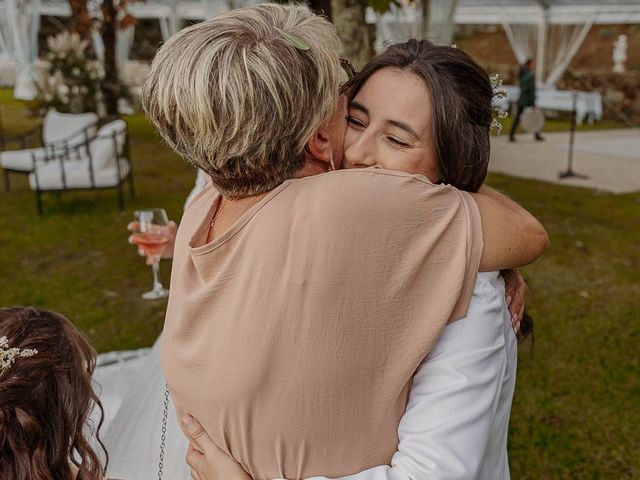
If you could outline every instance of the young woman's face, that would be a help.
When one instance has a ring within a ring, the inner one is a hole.
[[[423,81],[414,74],[394,68],[385,68],[376,72],[367,80],[349,106],[345,141],[344,168],[358,168],[376,166],[386,169],[422,174],[433,182],[438,182],[439,177],[433,145],[432,130],[432,107],[429,93]]]

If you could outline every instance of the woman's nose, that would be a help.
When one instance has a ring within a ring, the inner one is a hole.
[[[361,168],[370,167],[376,165],[375,156],[372,154],[370,140],[367,139],[365,135],[361,135],[345,149],[345,163],[352,168]]]

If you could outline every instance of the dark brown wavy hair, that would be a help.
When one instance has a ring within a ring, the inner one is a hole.
[[[92,374],[95,367],[95,351],[69,320],[59,314],[30,307],[0,308],[0,337],[6,336],[11,348],[36,349],[38,353],[30,357],[18,357],[10,368],[0,376],[0,479],[15,480],[74,480],[73,464],[78,470],[75,480],[102,480],[105,475],[107,454],[98,434],[104,416],[101,404],[92,387]],[[104,452],[105,464],[104,468],[86,436],[89,430],[94,430],[96,438]],[[89,415],[96,406],[100,411],[100,420],[96,429],[89,421]]]

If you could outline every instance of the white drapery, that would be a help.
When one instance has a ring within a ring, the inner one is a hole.
[[[450,45],[452,42],[455,25],[454,21],[458,0],[430,0],[429,22],[428,31],[423,33],[423,36],[437,44],[442,45]]]
[[[9,26],[10,24],[6,7],[5,3],[1,1],[0,6],[0,60],[8,60],[12,58],[11,53],[12,49],[11,48],[12,42],[9,33],[10,33]]]
[[[40,23],[40,0],[4,0],[4,6],[2,18],[2,46],[5,50],[5,55],[13,59],[17,64],[16,80],[14,90],[14,97],[19,99],[30,100],[34,98],[37,92],[35,82],[37,78],[36,62],[38,55],[38,34]]]
[[[547,86],[555,85],[567,68],[582,44],[593,23],[593,18],[589,17],[584,23],[571,25],[553,25],[549,26],[548,31],[546,55],[546,63],[547,67],[544,84]]]
[[[536,50],[537,36],[537,26],[529,24],[511,24],[504,20],[503,26],[513,51],[519,64],[523,64],[527,59],[534,58]]]
[[[594,22],[594,16],[590,15],[581,22],[574,24],[548,24],[549,16],[542,10],[540,21],[536,24],[512,23],[509,18],[504,17],[503,26],[518,63],[523,64],[528,58],[536,58],[537,64],[536,76],[538,84],[542,86],[551,87],[557,83],[579,49]]]
[[[419,29],[420,25],[417,20],[420,16],[414,4],[413,5],[398,7],[392,4],[389,11],[383,14],[376,13],[373,20],[376,24],[376,39],[375,50],[379,53],[385,50],[389,45],[400,42],[403,42],[411,38],[416,38],[420,37]]]
[[[375,51],[380,52],[392,44],[406,41],[412,38],[427,38],[437,44],[447,45],[451,44],[455,25],[455,16],[458,0],[430,0],[429,5],[429,23],[427,32],[423,32],[422,25],[421,5],[413,3],[399,7],[392,4],[389,11],[383,14],[373,14],[370,9],[367,16],[367,22],[377,24]]]
[[[116,63],[120,77],[124,77],[125,69],[134,40],[135,30],[135,26],[133,25],[126,28],[118,30],[116,36]]]

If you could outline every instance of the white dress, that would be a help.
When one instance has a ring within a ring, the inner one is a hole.
[[[494,272],[479,274],[466,317],[446,327],[437,344],[416,372],[406,412],[399,425],[399,446],[390,466],[381,466],[342,478],[346,480],[477,479],[509,480],[507,452],[508,423],[515,382],[516,364],[516,341],[504,298],[504,288],[501,278]],[[158,341],[136,375],[130,382],[130,389],[103,437],[110,456],[108,471],[109,477],[130,480],[145,480],[156,475],[158,468],[164,392],[164,380],[160,370]],[[173,408],[170,404],[164,462],[164,478],[171,480],[191,479],[185,460],[187,442],[179,428]]]

